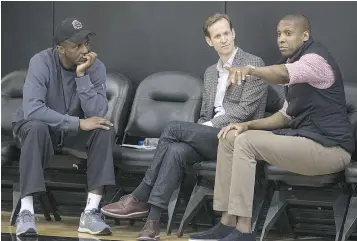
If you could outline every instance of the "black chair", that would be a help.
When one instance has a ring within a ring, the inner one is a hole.
[[[265,169],[266,179],[277,183],[277,189],[274,193],[263,228],[260,241],[264,240],[270,230],[281,215],[284,214],[291,218],[288,214],[287,206],[290,204],[292,205],[313,207],[328,208],[332,207],[334,215],[334,219],[336,230],[335,240],[339,241],[350,194],[346,193],[344,179],[344,172],[336,173],[327,175],[313,176],[307,176],[295,174],[278,167],[266,164]],[[345,83],[346,101],[348,105],[348,109],[347,110],[351,121],[356,129],[357,120],[356,116],[357,98],[355,97],[357,89],[357,85],[350,83]],[[331,190],[327,190],[328,187],[332,187],[338,185],[340,186],[338,188]],[[281,188],[279,184],[288,185],[287,189]]]
[[[1,83],[1,141],[1,167],[19,158],[19,152],[13,137],[12,126],[12,115],[13,111],[17,109],[22,103],[22,91],[24,82],[27,74],[27,70],[20,70],[11,73],[3,77]]]
[[[13,225],[20,207],[20,195],[18,181],[18,163],[20,152],[12,136],[12,124],[11,115],[22,103],[22,91],[27,72],[28,71],[16,71],[7,75],[3,78],[1,83],[2,87],[2,155],[6,157],[6,162],[2,164],[2,183],[7,183],[13,185],[13,209],[10,222]],[[52,193],[48,188],[51,187],[74,188],[86,188],[85,160],[69,155],[60,155],[56,154],[46,167],[44,173],[47,190],[46,195],[39,195],[40,204],[44,212],[44,215],[47,220],[51,220],[50,212],[52,213],[57,221],[61,219],[56,206],[56,201]],[[117,131],[117,138],[122,138],[124,129],[127,121],[134,91],[131,82],[121,74],[112,72],[107,74],[107,87],[108,109],[107,118],[111,120]],[[71,165],[65,166],[58,165],[64,163],[55,161],[59,159],[65,160]]]
[[[203,206],[207,214],[213,225],[215,224],[215,215],[211,208],[209,208],[206,201],[213,199],[213,191],[216,169],[216,160],[212,161],[206,161],[194,164],[193,167],[188,167],[185,173],[195,175],[197,178],[197,182],[191,195],[189,202],[183,215],[177,235],[178,237],[182,237],[184,230],[187,226],[195,217],[201,208]],[[256,192],[254,202],[254,209],[252,225],[252,229],[256,231],[257,222],[259,218],[267,196],[268,186],[262,175],[263,173],[262,165],[260,163],[257,167],[257,174],[256,181],[257,179]],[[283,106],[285,99],[284,92],[284,88],[281,86],[269,85],[266,111],[265,115],[268,116],[278,111]]]
[[[1,150],[1,156],[2,178],[2,185],[7,185],[13,188],[13,183],[18,182],[18,176],[10,172],[6,172],[6,166],[11,164],[19,159],[20,152],[13,137],[12,126],[12,115],[13,111],[17,109],[22,103],[22,91],[24,82],[27,74],[27,70],[18,70],[20,71],[15,71],[3,77],[1,83]],[[13,200],[18,200],[20,196],[16,193],[13,193]],[[14,201],[12,205],[17,205]]]
[[[350,164],[346,167],[345,171],[346,181],[350,187],[352,195],[345,220],[343,232],[341,241],[345,241],[349,238],[353,231],[356,227],[357,223],[357,158],[356,154],[357,154],[356,150],[352,156],[352,160]],[[350,118],[351,122],[356,123],[357,121],[357,111],[356,106],[348,102],[348,107],[351,113]],[[346,89],[346,92],[351,92],[353,93],[348,93],[349,97],[355,95],[356,88]],[[357,137],[357,126],[353,126],[355,127],[354,133],[355,131]],[[355,147],[357,148],[357,139],[356,139]]]
[[[138,87],[136,93],[128,123],[124,135],[123,144],[130,142],[130,138],[136,138],[135,140],[147,138],[159,138],[166,125],[171,121],[177,120],[191,122],[197,122],[199,115],[202,101],[203,83],[202,79],[187,73],[179,72],[159,72],[151,75],[143,80]],[[115,166],[123,173],[119,176],[131,175],[129,176],[137,175],[142,176],[150,165],[154,155],[155,150],[141,150],[117,146],[114,151]],[[177,202],[170,202],[168,213],[169,212],[168,233],[171,232],[172,219]],[[124,193],[121,187],[113,201]],[[179,192],[175,190],[175,195]],[[118,224],[120,220],[115,220]],[[131,220],[131,225],[135,222]]]
[[[117,134],[116,138],[116,142],[119,143],[122,141],[124,135],[124,131],[127,124],[135,92],[134,87],[132,83],[127,77],[120,73],[114,71],[109,70],[107,74],[107,91],[108,107],[108,111],[105,117],[111,120],[113,124],[116,129]]]
[[[344,225],[344,227],[341,241],[347,241],[350,236],[355,229],[357,225],[357,162],[355,161],[346,167],[345,172],[346,178],[346,182],[350,185],[352,194],[349,205]]]

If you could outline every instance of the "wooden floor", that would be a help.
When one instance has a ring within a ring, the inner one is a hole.
[[[68,237],[93,238],[94,240],[94,236],[85,234],[79,234],[77,230],[79,223],[79,217],[68,217],[62,216],[62,220],[59,222],[53,221],[49,222],[45,220],[43,215],[36,215],[36,226],[38,230],[39,235],[52,236],[64,237]],[[135,223],[133,227],[128,224],[130,223],[123,221],[120,226],[116,226],[113,222],[107,222],[111,227],[112,232],[113,232],[111,236],[100,236],[100,240],[119,240],[136,241],[136,236],[141,229],[143,224],[142,222]],[[15,233],[16,228],[9,225],[10,213],[6,212],[1,212],[1,219],[2,233]],[[188,240],[186,235],[183,239],[178,239],[176,235],[168,236],[163,232],[162,232],[161,240]]]
[[[120,226],[115,225],[114,222],[108,221],[108,223],[111,227],[113,234],[110,236],[103,236],[97,237],[87,234],[79,234],[77,230],[79,222],[79,218],[73,217],[62,217],[62,221],[58,222],[53,221],[49,222],[45,220],[43,215],[36,215],[36,222],[39,235],[47,236],[66,237],[77,238],[89,240],[115,240],[136,241],[136,237],[138,233],[141,229],[144,223],[140,222],[135,223],[134,226],[130,226],[128,222],[122,222]],[[15,233],[15,227],[9,225],[10,213],[1,211],[1,233]],[[163,225],[160,240],[188,240],[188,236],[193,232],[188,230],[182,238],[177,238],[176,234],[176,230],[173,230],[173,234],[171,236],[167,236],[165,232],[165,228]],[[287,237],[284,238],[280,237],[270,237],[269,240],[280,241],[308,240],[313,241],[326,241],[326,239],[319,239],[310,237],[306,237],[298,239],[294,239]]]

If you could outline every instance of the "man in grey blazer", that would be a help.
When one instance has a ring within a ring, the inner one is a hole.
[[[181,184],[184,168],[187,165],[207,160],[216,160],[218,141],[217,135],[221,129],[231,123],[240,123],[255,119],[263,118],[264,114],[267,96],[267,84],[261,79],[254,77],[248,77],[249,79],[240,85],[233,85],[227,88],[227,83],[229,72],[225,68],[251,65],[257,67],[265,66],[262,59],[246,52],[235,46],[235,32],[228,16],[223,14],[215,14],[206,20],[203,27],[207,43],[216,50],[220,58],[217,64],[208,67],[204,75],[204,90],[200,118],[197,123],[182,122],[176,121],[170,123],[162,133],[153,161],[146,173],[142,182],[133,193],[122,197],[118,202],[110,204],[102,208],[102,214],[117,218],[149,217],[137,240],[159,240],[160,228],[159,222],[162,211],[167,209],[169,201],[173,192]]]

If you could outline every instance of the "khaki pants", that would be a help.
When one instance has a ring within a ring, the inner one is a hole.
[[[256,166],[257,160],[263,160],[273,165],[286,169],[291,172],[309,176],[329,174],[341,171],[350,161],[351,155],[343,149],[339,147],[325,147],[309,139],[302,137],[294,137],[290,136],[276,135],[269,131],[249,130],[235,137],[234,131],[230,131],[225,139],[220,140],[218,148],[216,175],[214,193],[214,202],[213,206],[214,210],[219,211],[228,212],[228,214],[244,217],[252,217],[252,212],[255,178]]]

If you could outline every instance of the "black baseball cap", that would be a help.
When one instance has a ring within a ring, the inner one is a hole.
[[[89,35],[94,35],[96,34],[86,29],[84,29],[83,25],[78,19],[74,18],[68,18],[62,21],[56,26],[54,34],[54,44],[57,45],[62,42],[66,40],[79,44],[83,42]]]

